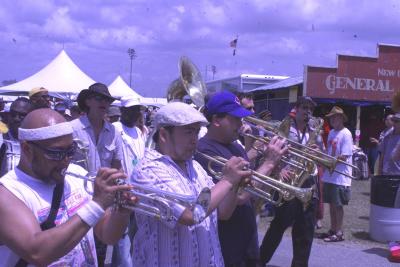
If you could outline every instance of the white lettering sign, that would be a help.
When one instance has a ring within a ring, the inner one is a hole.
[[[329,92],[329,94],[334,94],[338,90],[349,90],[349,89],[353,90],[372,91],[391,92],[394,90],[390,86],[390,80],[379,80],[364,78],[360,78],[356,77],[354,78],[335,76],[337,75],[328,75],[325,81],[325,85]],[[385,72],[386,74],[390,75],[394,74],[395,76],[396,72],[390,72],[389,74]]]

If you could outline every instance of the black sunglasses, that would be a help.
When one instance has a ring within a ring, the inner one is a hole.
[[[101,94],[96,94],[91,97],[97,101],[101,102],[102,101],[107,101],[108,103],[112,103],[114,100],[106,96],[100,95]]]
[[[22,119],[26,117],[27,113],[23,112],[19,112],[14,110],[10,110],[10,116],[13,117],[17,117],[17,116],[22,118]]]
[[[74,141],[71,146],[65,149],[47,148],[44,147],[34,142],[30,141],[27,143],[31,144],[42,151],[43,151],[44,155],[47,159],[55,161],[59,161],[63,160],[67,157],[71,158],[75,154],[77,149],[77,145]]]

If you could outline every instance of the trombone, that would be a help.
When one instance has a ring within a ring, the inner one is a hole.
[[[350,174],[340,171],[336,169],[337,164],[343,164],[348,166],[355,170],[360,170],[357,166],[351,164],[320,151],[321,150],[314,149],[289,139],[286,139],[289,145],[289,154],[294,156],[303,158],[307,158],[324,167],[332,174],[334,172],[344,175],[352,179],[357,179]],[[267,122],[250,116],[243,119],[252,124],[261,126],[268,131],[273,133],[275,135],[282,136],[278,133],[283,131],[281,129],[287,127],[287,124],[283,127],[283,123],[278,127],[272,126]],[[270,137],[255,136],[250,134],[244,134],[247,136],[254,139],[259,140],[265,143],[269,143]]]
[[[272,204],[277,206],[281,205],[284,201],[288,201],[294,198],[299,199],[305,206],[310,201],[313,195],[314,188],[300,188],[287,184],[265,175],[252,171],[252,180],[259,184],[279,193],[278,198],[274,200],[274,196],[272,192],[267,192],[265,189],[259,188],[251,184],[247,184],[243,186],[243,190],[272,203]],[[218,179],[221,179],[222,173],[215,171],[212,167],[212,162],[220,166],[224,166],[228,160],[225,158],[218,156],[211,156],[201,152],[197,151],[196,153],[205,158],[209,160],[208,165],[208,169],[212,175]]]
[[[202,190],[198,196],[181,194],[161,190],[148,186],[136,183],[128,183],[135,188],[127,191],[138,197],[154,205],[147,204],[141,201],[132,206],[133,205],[128,205],[122,200],[121,193],[123,192],[117,192],[115,200],[115,204],[144,215],[149,216],[158,220],[169,221],[176,219],[172,213],[172,206],[178,204],[188,208],[193,212],[193,217],[196,224],[204,220],[209,206],[211,195],[210,189],[206,187],[202,189]],[[93,193],[87,184],[88,181],[94,183],[95,177],[87,175],[86,176],[66,171],[64,175],[69,175],[81,179],[85,181],[85,191],[92,195]],[[123,179],[117,179],[116,184],[121,185],[126,184]]]

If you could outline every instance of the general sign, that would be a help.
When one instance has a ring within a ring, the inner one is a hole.
[[[364,101],[384,101],[390,102],[395,91],[400,90],[400,46],[384,45],[380,44],[378,47],[378,58],[342,55],[338,55],[338,67],[336,68],[305,66],[304,95],[316,98],[321,98],[342,99]]]

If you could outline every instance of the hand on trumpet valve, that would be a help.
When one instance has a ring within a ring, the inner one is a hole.
[[[314,150],[320,150],[320,147],[316,144],[312,144],[308,146],[310,147],[310,148]]]
[[[290,183],[291,181],[294,177],[294,172],[291,170],[287,168],[282,168],[284,169],[281,169],[278,175],[279,179],[284,182],[286,183]]]
[[[348,155],[339,155],[337,158],[337,160],[346,162],[349,157],[351,156]]]
[[[225,179],[235,186],[240,184],[243,182],[250,182],[250,178],[252,174],[252,172],[250,168],[249,167],[249,162],[240,157],[237,157],[233,156],[227,161],[222,170],[223,176],[222,178]]]
[[[116,180],[122,179],[126,179],[126,174],[116,169],[108,168],[100,168],[96,176],[93,187],[93,201],[97,202],[103,209],[107,209],[109,207],[114,203],[115,197],[117,192],[122,191],[127,191],[132,189],[132,186],[125,183],[123,184],[118,184]],[[132,199],[133,202],[136,199]]]
[[[288,150],[288,146],[285,138],[277,137],[279,136],[274,136],[270,141],[264,151],[264,156],[265,162],[268,162],[274,164],[272,165],[277,165],[280,161],[281,157],[286,154],[287,154]]]

